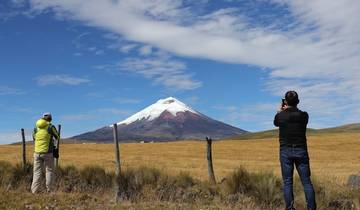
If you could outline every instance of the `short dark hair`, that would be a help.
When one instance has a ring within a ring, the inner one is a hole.
[[[296,91],[290,90],[292,91],[287,91],[285,95],[285,99],[288,105],[291,106],[296,106],[299,102],[299,100],[298,95]]]

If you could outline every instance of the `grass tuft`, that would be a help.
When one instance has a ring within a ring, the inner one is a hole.
[[[95,166],[91,165],[93,166],[87,166],[80,171],[80,179],[82,182],[82,186],[84,191],[97,191],[110,188],[112,185],[112,178],[113,178],[110,174],[106,173],[104,169],[99,166]]]
[[[237,169],[232,173],[225,178],[225,193],[230,194],[242,193],[246,193],[250,191],[252,186],[251,187],[250,178],[250,174],[242,167],[241,167]]]
[[[261,173],[250,173],[246,170],[241,167],[237,169],[226,178],[225,177],[224,185],[225,189],[224,190],[225,194],[231,195],[238,194],[245,194],[255,198],[258,203],[269,205],[280,205],[282,201],[281,182],[274,174],[269,172]]]

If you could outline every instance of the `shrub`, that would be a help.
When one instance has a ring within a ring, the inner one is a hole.
[[[281,204],[282,202],[282,198],[281,183],[280,179],[276,177],[273,173],[268,172],[266,173],[253,173],[250,178],[250,181],[253,186],[251,187],[251,191],[248,193],[252,196],[254,196],[259,203],[264,203],[268,205],[272,205],[277,206]]]
[[[162,174],[159,170],[155,168],[151,168],[142,166],[136,169],[130,169],[123,171],[117,181],[119,182],[120,194],[121,192],[120,197],[127,199],[133,200],[137,198],[141,193],[142,189],[148,186],[152,188],[156,188],[156,187],[158,183],[161,178]]]
[[[16,163],[13,169],[12,184],[12,186],[17,187],[27,185],[26,188],[29,189],[30,185],[27,183],[31,183],[32,181],[33,164],[26,163],[24,167],[21,163]]]
[[[58,167],[56,171],[56,177],[57,189],[65,192],[69,192],[80,191],[81,189],[80,184],[81,182],[80,173],[76,167],[74,166],[68,166],[64,167]]]
[[[192,178],[188,173],[181,172],[176,176],[171,176],[164,174],[159,181],[156,191],[157,197],[159,200],[166,201],[192,201],[196,199],[197,195],[194,195],[194,191],[193,187],[198,184],[197,181]]]
[[[25,166],[19,163],[12,165],[9,163],[4,161],[0,161],[0,182],[1,186],[6,187],[6,189],[13,188],[22,187],[26,187],[24,188],[29,189],[30,187],[29,183],[31,183],[32,177],[32,165],[28,163],[25,164]]]
[[[4,187],[8,187],[9,183],[10,184],[12,177],[13,166],[8,162],[4,161],[0,161],[0,186]]]
[[[79,170],[74,166],[58,167],[56,171],[56,179],[57,189],[66,192],[89,192],[87,191],[93,192],[97,191],[102,192],[108,189],[112,186],[112,181],[113,177],[110,173],[106,173],[104,169],[98,166],[92,166],[86,166],[82,169]]]
[[[225,177],[224,186],[225,187],[224,191],[226,195],[239,194],[245,194],[249,196],[253,197],[260,203],[268,205],[278,205],[282,202],[281,183],[279,179],[271,173],[250,173],[241,167],[237,169],[226,178]]]
[[[175,178],[175,185],[176,187],[184,189],[194,186],[196,182],[195,181],[190,175],[189,173],[185,172],[180,172]]]
[[[225,193],[228,194],[245,193],[249,192],[252,186],[251,183],[250,177],[251,175],[242,167],[241,167],[237,169],[232,173],[226,177],[224,182],[225,188]]]
[[[82,183],[82,187],[83,191],[100,191],[105,190],[111,187],[112,183],[112,177],[108,174],[106,173],[104,169],[98,166],[85,166],[80,172],[80,179]]]

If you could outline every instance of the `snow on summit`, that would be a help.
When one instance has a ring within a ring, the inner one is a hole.
[[[155,119],[161,115],[164,111],[167,111],[174,115],[175,117],[178,112],[184,112],[188,111],[197,114],[199,113],[197,112],[182,102],[173,97],[169,97],[167,98],[158,100],[157,102],[151,105],[123,121],[117,123],[118,125],[123,124],[130,124],[138,120],[140,120],[145,119],[150,121]]]

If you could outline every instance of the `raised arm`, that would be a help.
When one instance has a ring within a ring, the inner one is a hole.
[[[32,134],[33,140],[34,141],[35,141],[35,137],[37,130],[37,128],[35,127]]]
[[[51,125],[51,133],[56,139],[57,140],[59,141],[60,139],[60,135],[55,126],[53,125]]]
[[[274,125],[274,126],[279,127],[279,121],[278,117],[279,119],[278,114],[276,114],[274,118],[274,123],[273,121]]]

